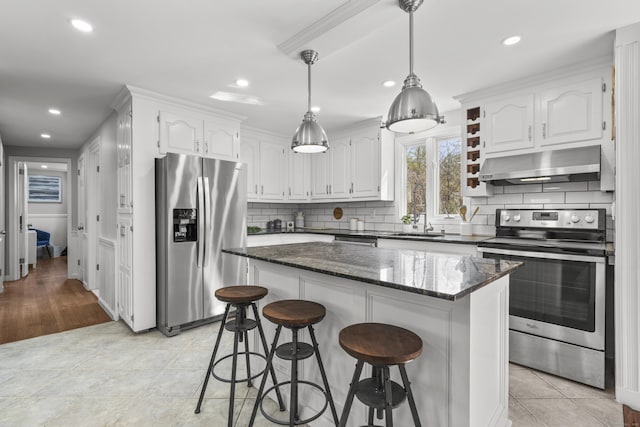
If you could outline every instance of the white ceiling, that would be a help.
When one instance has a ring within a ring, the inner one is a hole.
[[[292,134],[306,112],[306,65],[294,55],[285,54],[277,47],[339,7],[359,7],[364,10],[334,29],[324,28],[299,47],[317,48],[321,57],[312,69],[312,102],[322,107],[317,120],[329,130],[368,118],[384,115],[408,72],[408,15],[397,7],[397,0],[249,0],[241,1],[195,0],[182,1],[170,0],[3,0],[0,16],[0,134],[5,145],[75,148],[83,143],[110,113],[110,104],[124,83],[247,116],[246,125],[287,135]],[[612,56],[615,29],[640,21],[640,0],[427,0],[415,14],[415,71],[444,113],[459,107],[452,96],[605,55]],[[265,103],[261,106],[221,102],[208,97],[218,90],[257,96]],[[91,21],[96,30],[90,34],[77,33],[68,23],[75,16]],[[499,41],[512,34],[520,34],[524,41],[512,48],[503,47]],[[246,89],[228,87],[239,77],[247,78],[252,84]],[[392,89],[385,88],[380,84],[389,78],[399,83]],[[63,110],[57,118],[46,112],[51,106]],[[39,138],[42,132],[52,134],[50,141]]]

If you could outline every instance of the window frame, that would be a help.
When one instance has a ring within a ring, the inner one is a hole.
[[[418,145],[422,143],[426,146],[427,165],[426,176],[427,182],[425,199],[427,206],[426,211],[428,222],[441,221],[445,222],[456,218],[455,212],[450,212],[448,216],[443,214],[436,213],[435,207],[438,203],[439,181],[438,164],[432,160],[436,158],[438,146],[436,141],[449,138],[459,138],[462,144],[463,142],[461,126],[451,126],[447,127],[438,127],[432,130],[415,134],[410,134],[396,137],[397,159],[396,165],[397,170],[401,172],[397,175],[396,198],[398,213],[398,219],[407,214],[413,214],[406,211],[407,200],[406,193],[407,184],[406,179],[406,147],[413,145]],[[432,184],[428,183],[437,183],[437,186]],[[461,145],[461,154],[463,150]]]

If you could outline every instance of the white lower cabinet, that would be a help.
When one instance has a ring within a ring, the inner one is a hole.
[[[117,262],[118,266],[117,271],[118,294],[117,309],[118,316],[134,330],[133,296],[132,279],[133,273],[132,262],[133,248],[132,225],[130,217],[119,216],[117,244],[118,249]]]

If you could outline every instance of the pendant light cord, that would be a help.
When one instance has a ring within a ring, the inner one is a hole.
[[[311,65],[309,62],[308,67],[308,110],[310,113],[311,109]]]
[[[409,31],[410,33],[409,42],[410,56],[409,54],[410,62],[410,74],[412,77],[413,73],[413,12],[410,12],[409,15]]]

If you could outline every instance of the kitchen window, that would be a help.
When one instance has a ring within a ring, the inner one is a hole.
[[[437,135],[418,138],[413,135],[404,141],[400,140],[399,145],[401,166],[400,211],[400,215],[417,213],[421,215],[427,214],[429,220],[438,217],[449,217],[457,212],[462,203],[460,179],[461,138],[457,129],[444,131]]]

